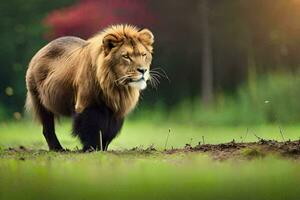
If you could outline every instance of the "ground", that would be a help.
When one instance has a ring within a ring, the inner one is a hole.
[[[71,151],[60,153],[48,152],[39,126],[27,122],[19,123],[4,123],[0,125],[0,199],[123,199],[264,199],[299,199],[300,163],[299,158],[300,152],[299,134],[300,126],[290,126],[280,127],[276,125],[264,126],[236,127],[209,127],[176,123],[158,123],[129,121],[125,125],[121,134],[112,144],[108,152],[80,153],[80,143],[69,135],[70,123],[62,122],[57,131],[62,144]]]

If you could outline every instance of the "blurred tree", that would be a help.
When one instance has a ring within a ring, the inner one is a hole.
[[[1,65],[0,74],[0,110],[4,109],[8,116],[13,116],[13,112],[21,112],[23,108],[25,96],[25,83],[24,78],[28,63],[33,55],[45,42],[42,36],[46,30],[41,24],[42,19],[44,18],[48,11],[55,9],[62,6],[65,6],[73,2],[73,0],[52,0],[47,2],[39,0],[10,0],[8,1],[1,1],[0,6],[0,41],[1,39],[0,54]]]
[[[159,48],[156,48],[156,58],[155,65],[162,66],[166,69],[172,82],[172,87],[177,89],[172,90],[168,84],[162,83],[159,91],[165,102],[171,105],[179,101],[183,98],[187,98],[202,95],[202,100],[206,95],[198,91],[204,92],[205,82],[212,82],[215,90],[224,92],[233,93],[240,82],[249,80],[251,87],[256,88],[255,83],[257,74],[267,73],[273,70],[292,71],[299,70],[300,62],[296,55],[300,53],[300,29],[296,22],[300,19],[300,5],[299,1],[293,0],[267,0],[263,1],[257,0],[250,1],[242,0],[238,0],[228,1],[224,0],[214,1],[209,1],[209,7],[208,11],[209,21],[205,20],[205,12],[201,12],[201,4],[202,0],[190,0],[173,3],[173,0],[167,0],[163,1],[152,1],[152,8],[157,14],[158,21],[155,30],[159,40]],[[204,80],[211,76],[203,75],[206,73],[199,66],[208,61],[211,65],[212,75],[213,79],[208,78],[210,81]],[[203,21],[209,22],[210,36],[210,40],[203,40],[207,35],[203,26]],[[201,58],[199,55],[210,55],[205,52],[205,46],[210,45],[204,42],[210,41],[211,50],[206,52],[211,52],[211,60],[206,56]]]
[[[51,38],[68,35],[73,35],[78,36],[83,38],[87,38],[91,36],[99,31],[105,27],[114,24],[127,23],[137,25],[142,27],[146,26],[148,27],[152,25],[154,21],[153,14],[152,16],[147,7],[147,0],[80,0],[75,4],[67,8],[55,10],[48,15],[44,21],[46,25],[51,27],[51,32],[48,33],[48,37]]]
[[[205,0],[201,0],[200,2],[199,0],[199,11],[201,15],[201,19],[202,35],[203,40],[202,43],[202,95],[202,99],[205,104],[208,104],[212,102],[213,98],[213,62],[211,40],[210,26],[209,11],[209,1]]]

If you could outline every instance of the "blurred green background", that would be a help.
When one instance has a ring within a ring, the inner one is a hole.
[[[156,0],[54,0],[50,1],[36,0],[12,0],[0,2],[0,43],[0,121],[21,120],[24,116],[23,108],[26,91],[24,78],[28,63],[35,52],[52,39],[66,35],[75,35],[86,39],[110,24],[127,23],[151,29],[156,37],[154,59],[152,68],[159,68],[165,71],[169,79],[161,78],[159,87],[146,90],[143,94],[143,98],[139,107],[130,117],[136,120],[149,113],[148,117],[158,121],[164,120],[205,125],[247,125],[271,123],[277,123],[296,124],[300,122],[300,107],[298,103],[300,96],[299,63],[300,45],[300,27],[298,23],[300,16],[300,2],[296,0],[237,0],[225,1],[191,0],[175,2],[171,0],[160,1]]]

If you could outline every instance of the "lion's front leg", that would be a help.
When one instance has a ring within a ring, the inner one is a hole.
[[[80,113],[75,113],[73,121],[73,134],[79,137],[83,146],[83,151],[96,150],[102,150],[106,151],[111,141],[113,140],[120,130],[123,124],[123,119],[115,118],[111,110],[104,105],[99,105],[97,106],[91,106],[86,108]]]
[[[74,135],[79,137],[80,140],[83,145],[83,151],[96,150],[101,150],[100,141],[100,129],[101,129],[99,121],[101,117],[100,118],[101,114],[98,111],[96,107],[90,107],[83,110],[83,111],[79,113],[75,113],[73,119],[73,133]]]

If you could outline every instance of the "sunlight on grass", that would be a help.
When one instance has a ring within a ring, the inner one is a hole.
[[[187,142],[195,146],[199,142],[203,143],[203,142],[212,144],[228,142],[234,139],[238,142],[242,141],[246,142],[253,141],[257,141],[257,136],[262,138],[282,141],[283,139],[280,133],[279,126],[275,125],[267,125],[247,127],[243,126],[227,126],[201,126],[173,123],[152,123],[144,121],[127,121],[124,126],[119,136],[114,140],[110,146],[110,149],[117,149],[119,150],[131,148],[138,146],[149,147],[147,146],[153,145],[159,149],[164,149],[167,137],[170,129],[170,133],[166,148],[182,148]],[[31,148],[39,148],[48,149],[41,131],[41,127],[38,124],[26,122],[21,123],[8,123],[0,125],[0,147],[16,147],[22,145]],[[71,149],[81,148],[80,142],[75,138],[71,136],[71,123],[65,121],[57,125],[57,135],[64,147]],[[283,135],[285,140],[289,139],[294,140],[299,139],[300,135],[300,126],[288,126],[282,128]]]

